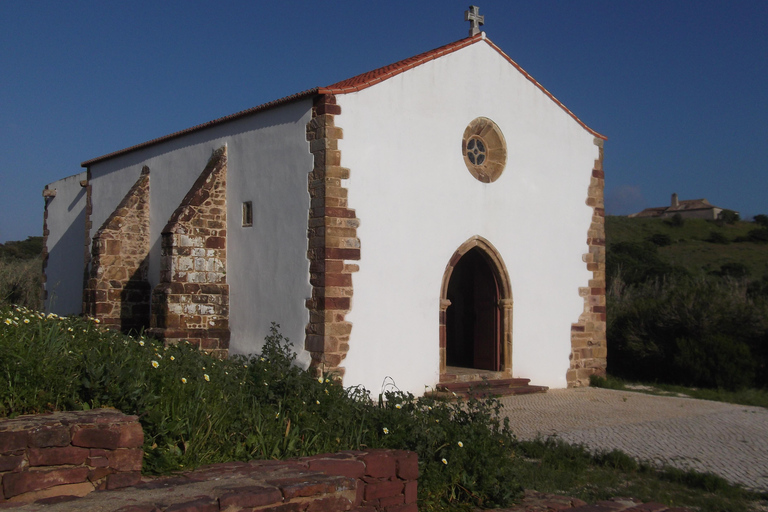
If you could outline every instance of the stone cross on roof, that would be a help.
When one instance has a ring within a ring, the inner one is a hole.
[[[468,11],[465,11],[465,21],[470,21],[470,25],[469,36],[473,36],[480,33],[480,26],[484,25],[484,16],[479,14],[479,6],[470,5]]]

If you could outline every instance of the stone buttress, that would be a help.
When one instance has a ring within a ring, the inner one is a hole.
[[[591,177],[586,204],[593,208],[592,221],[588,232],[587,243],[590,251],[582,257],[592,275],[587,287],[579,288],[579,293],[584,299],[584,309],[577,322],[571,326],[571,343],[570,368],[567,372],[566,380],[569,387],[588,386],[590,375],[605,376],[607,363],[606,320],[605,233],[603,150],[603,139],[596,138],[595,143],[599,148],[599,157],[595,162]]]
[[[342,380],[345,369],[340,365],[347,354],[352,324],[345,320],[345,315],[350,311],[353,292],[352,274],[359,269],[358,265],[345,263],[345,260],[360,260],[360,243],[356,231],[359,223],[354,210],[348,208],[346,188],[342,186],[341,180],[349,178],[350,170],[341,166],[341,156],[337,141],[343,138],[343,130],[335,125],[334,117],[342,112],[333,95],[325,94],[317,97],[314,102],[311,121],[307,125],[306,133],[314,160],[313,170],[309,173],[308,183],[311,200],[308,223],[308,258],[310,262],[310,282],[312,286],[312,296],[306,303],[311,318],[306,328],[305,348],[311,353],[311,366],[315,368],[318,374],[329,374],[334,378]]]
[[[160,282],[154,289],[152,295],[151,335],[168,343],[187,341],[203,350],[220,357],[227,357],[230,337],[229,322],[229,288],[226,277],[226,240],[227,228],[226,205],[227,153],[225,145],[214,152],[204,170],[173,214],[162,232]]]
[[[90,260],[90,269],[85,283],[83,311],[86,315],[98,318],[104,326],[125,332],[140,331],[149,327],[151,288],[148,281],[149,226],[150,222],[149,205],[150,179],[149,168],[144,166],[138,179],[115,209],[92,238]]]

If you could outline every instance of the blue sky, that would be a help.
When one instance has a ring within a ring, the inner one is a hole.
[[[80,162],[316,86],[324,86],[465,37],[469,27],[462,17],[470,2],[464,0],[367,2],[358,0],[316,1],[195,1],[153,2],[4,0],[0,7],[0,243],[42,234],[43,187],[48,183],[81,171]],[[572,1],[478,0],[487,36],[592,128],[608,137],[605,147],[607,213],[626,214],[648,207],[668,204],[672,191],[682,199],[707,198],[715,205],[738,210],[745,216],[768,212],[768,1]]]

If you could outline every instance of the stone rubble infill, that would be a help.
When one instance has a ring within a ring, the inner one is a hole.
[[[768,491],[768,409],[686,398],[655,396],[635,392],[588,388],[551,390],[545,394],[519,396],[502,398],[503,414],[509,417],[512,430],[520,440],[554,436],[572,444],[581,444],[594,451],[618,449],[638,459],[656,464],[713,473],[729,481],[757,491]]]

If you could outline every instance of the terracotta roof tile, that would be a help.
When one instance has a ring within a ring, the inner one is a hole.
[[[608,138],[591,129],[530,75],[485,36],[485,32],[477,34],[397,62],[353,77],[336,83],[326,87],[318,87],[285,97],[186,129],[83,162],[80,166],[85,167],[132,151],[177,138],[187,134],[236,119],[244,117],[288,103],[320,94],[344,94],[356,92],[374,85],[413,68],[476,43],[484,41],[494,49],[522,74],[576,121],[589,132],[600,139]]]

